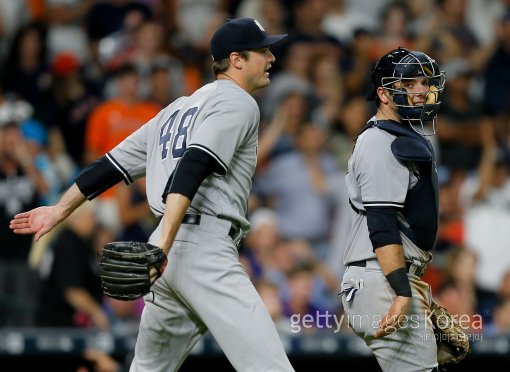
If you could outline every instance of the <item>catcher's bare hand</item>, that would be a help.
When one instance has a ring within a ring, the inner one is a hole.
[[[37,241],[44,235],[56,226],[60,220],[57,212],[55,206],[46,206],[37,208],[30,211],[21,213],[14,216],[14,217],[10,222],[10,227],[13,232],[17,234],[35,234],[35,241]]]
[[[389,334],[394,333],[401,327],[406,318],[411,302],[411,297],[407,297],[397,296],[394,301],[390,308],[389,312],[383,319],[379,327],[374,336],[377,338],[385,336]]]

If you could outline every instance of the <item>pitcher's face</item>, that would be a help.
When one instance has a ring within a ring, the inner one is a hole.
[[[271,52],[268,47],[252,50],[250,50],[248,58],[245,62],[245,79],[247,87],[250,92],[253,92],[270,84],[270,75],[269,71],[275,59],[274,55]]]

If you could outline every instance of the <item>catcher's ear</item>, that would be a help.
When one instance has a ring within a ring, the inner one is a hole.
[[[379,98],[382,103],[387,104],[390,102],[390,98],[388,97],[387,92],[384,88],[380,87],[378,87],[377,90],[377,94]]]

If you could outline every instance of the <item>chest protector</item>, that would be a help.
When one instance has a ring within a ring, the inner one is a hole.
[[[407,193],[402,212],[403,219],[399,218],[399,228],[418,248],[428,251],[433,250],[437,237],[439,218],[439,196],[437,172],[433,149],[429,141],[412,130],[412,129],[392,121],[377,121],[374,125],[396,137],[391,146],[392,153],[401,162],[417,177],[418,181]]]

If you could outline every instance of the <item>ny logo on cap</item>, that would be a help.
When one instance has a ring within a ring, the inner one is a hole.
[[[262,26],[258,21],[254,19],[255,24],[259,27],[260,30],[265,32],[265,30]]]

